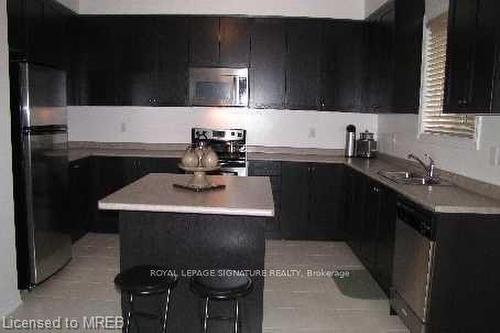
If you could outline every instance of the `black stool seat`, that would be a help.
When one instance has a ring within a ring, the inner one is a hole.
[[[217,299],[221,300],[228,299],[233,299],[243,297],[250,293],[253,287],[251,278],[245,276],[218,276],[216,277],[196,277],[191,280],[191,287],[192,291],[204,298]]]
[[[161,274],[165,272],[165,268],[151,265],[145,265],[141,266],[136,266],[117,275],[114,282],[121,290],[136,294],[143,295],[163,293],[175,286],[178,280],[178,276],[171,274]]]
[[[164,267],[149,265],[144,265],[140,266],[136,266],[117,275],[114,281],[117,287],[127,295],[128,309],[126,313],[124,327],[124,333],[130,333],[131,323],[133,318],[137,326],[137,332],[139,329],[136,316],[140,316],[150,318],[161,318],[161,332],[166,333],[169,308],[172,289],[176,286],[178,280],[178,276],[173,274],[168,274]],[[158,315],[137,311],[135,309],[135,297],[147,297],[154,294],[165,294],[165,299],[163,307],[163,313]]]

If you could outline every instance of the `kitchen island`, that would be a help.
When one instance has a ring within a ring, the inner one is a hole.
[[[264,268],[264,255],[265,249],[264,230],[266,221],[274,216],[274,206],[270,180],[266,177],[232,177],[214,176],[208,177],[213,184],[223,184],[227,187],[222,190],[197,193],[182,189],[174,188],[173,184],[183,184],[188,182],[190,175],[168,174],[150,174],[99,201],[99,210],[119,210],[120,258],[120,270],[124,271],[134,266],[147,264],[164,266],[166,269],[175,271],[180,277],[179,285],[174,289],[168,325],[170,332],[193,332],[201,330],[201,300],[189,290],[190,276],[204,274],[219,274],[224,270],[244,270],[251,274],[254,285],[253,292],[241,301],[241,327],[243,332],[262,332],[262,307],[264,278],[261,273]],[[138,304],[142,311],[157,312],[161,303],[161,296],[149,298]],[[232,308],[231,303],[219,302],[214,304],[212,311],[217,314],[231,315]],[[141,332],[157,332],[158,321],[140,319]],[[211,332],[227,332],[231,322],[213,322],[210,325]],[[122,309],[125,302],[122,298]]]

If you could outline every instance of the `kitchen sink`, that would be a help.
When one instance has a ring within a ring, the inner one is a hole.
[[[430,181],[421,175],[408,171],[390,171],[382,170],[377,173],[385,178],[394,182],[398,184],[409,185],[424,185],[431,186],[429,185],[437,186],[442,185],[440,186],[452,185],[448,182],[440,179]]]

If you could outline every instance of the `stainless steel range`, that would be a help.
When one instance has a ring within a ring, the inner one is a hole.
[[[192,144],[196,145],[203,144],[209,145],[217,153],[221,165],[220,174],[226,175],[247,176],[248,174],[247,150],[246,143],[246,130],[242,129],[217,129],[193,128],[191,136]]]

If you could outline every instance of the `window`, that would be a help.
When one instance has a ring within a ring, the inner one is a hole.
[[[424,67],[422,113],[421,117],[422,121],[422,132],[437,135],[444,135],[474,139],[476,130],[476,121],[475,116],[462,114],[444,114],[443,110],[445,79],[446,56],[447,40],[448,11],[428,22],[425,30]]]

